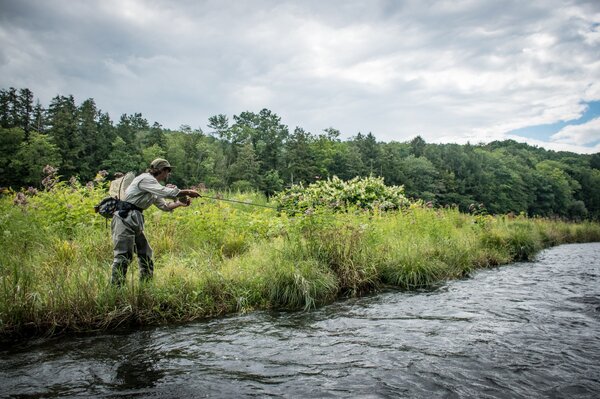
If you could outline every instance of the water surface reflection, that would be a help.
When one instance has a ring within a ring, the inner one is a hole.
[[[469,279],[450,282],[434,291],[413,293],[389,292],[370,297],[344,301],[306,313],[261,312],[188,325],[147,329],[128,333],[34,341],[0,352],[0,394],[4,397],[236,397],[278,397],[543,398],[549,397],[594,398],[600,396],[600,243],[562,246],[542,252],[536,262],[516,264],[479,272]]]

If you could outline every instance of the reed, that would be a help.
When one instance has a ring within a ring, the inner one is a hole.
[[[449,279],[466,277],[476,268],[496,266],[516,260],[532,260],[541,249],[562,243],[600,241],[600,224],[588,222],[577,223],[521,217],[466,216],[455,209],[431,209],[414,204],[406,209],[384,213],[354,209],[341,213],[313,210],[290,217],[267,208],[225,203],[208,199],[197,201],[190,207],[170,214],[149,210],[145,214],[148,235],[156,254],[154,280],[145,284],[138,283],[137,266],[133,261],[124,288],[114,288],[109,283],[112,246],[106,222],[92,212],[92,205],[103,195],[100,190],[81,187],[58,187],[57,192],[32,196],[26,204],[15,205],[11,196],[0,197],[0,232],[4,238],[0,258],[0,336],[7,340],[32,335],[51,335],[65,332],[115,329],[134,325],[184,322],[236,312],[245,312],[257,309],[310,309],[342,297],[357,296],[389,286],[407,290],[430,287]],[[240,201],[266,203],[264,197],[236,193]],[[65,206],[58,200],[66,198],[71,206]]]

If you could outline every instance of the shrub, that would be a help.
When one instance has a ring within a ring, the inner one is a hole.
[[[290,214],[310,211],[316,208],[324,207],[338,211],[343,211],[353,208],[372,211],[374,210],[383,211],[400,209],[410,205],[404,194],[403,186],[385,186],[383,177],[354,178],[346,182],[334,176],[333,178],[316,182],[305,188],[301,185],[295,185],[288,189],[281,192],[274,196],[273,200],[280,208]]]

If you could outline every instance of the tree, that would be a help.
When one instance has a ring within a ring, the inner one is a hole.
[[[241,180],[249,182],[254,188],[258,188],[260,177],[259,178],[260,163],[256,155],[253,145],[250,143],[246,143],[241,149],[238,157],[235,163],[231,165],[229,172],[230,174],[229,181],[233,182]]]
[[[19,169],[15,169],[15,165],[11,163],[15,158],[15,154],[20,150],[21,145],[25,140],[25,134],[23,129],[14,127],[12,128],[6,128],[0,127],[0,186],[17,186],[21,185],[22,173]]]
[[[310,143],[311,151],[314,155],[316,174],[320,178],[329,178],[336,174],[335,166],[336,159],[334,159],[339,152],[344,150],[348,146],[347,143],[342,143],[340,139],[340,131],[331,127],[324,130],[324,133],[320,134],[313,138]],[[340,171],[344,166],[339,165]]]
[[[380,161],[383,178],[384,177],[386,184],[393,185],[400,185],[404,181],[406,181],[406,177],[404,174],[402,166],[403,162],[409,155],[410,148],[407,143],[390,142],[392,143],[382,144],[380,148],[381,150]]]
[[[568,214],[570,205],[573,201],[572,190],[569,176],[565,173],[557,162],[548,160],[544,160],[536,165],[536,169],[539,183],[536,189],[537,198],[530,212],[537,215],[548,216],[556,215],[565,216]]]
[[[141,113],[136,113],[133,115],[122,114],[116,128],[117,130],[117,135],[123,139],[125,143],[133,145],[135,141],[137,133],[143,130],[147,130],[149,127],[147,120],[143,117]]]
[[[519,213],[526,210],[532,197],[521,173],[523,169],[516,159],[508,154],[501,148],[492,152],[478,146],[470,153],[471,157],[470,163],[477,166],[477,171],[471,171],[470,175],[477,178],[469,180],[469,193],[476,202],[484,204],[490,213],[503,213],[514,212]]]
[[[260,161],[260,172],[263,174],[270,170],[276,170],[280,169],[282,149],[282,145],[289,133],[287,126],[281,123],[281,118],[267,109],[263,109],[257,114],[250,112],[243,112],[238,116],[234,116],[235,123],[232,128],[233,142],[242,143],[249,139],[257,156]]]
[[[0,126],[4,128],[9,128],[18,127],[19,115],[19,106],[17,88],[12,87],[7,90],[0,90]]]
[[[46,127],[47,123],[46,118],[46,110],[42,106],[38,99],[33,110],[32,129],[40,133],[46,133]]]
[[[426,145],[426,143],[421,136],[417,136],[410,142],[411,150],[411,155],[416,156],[414,157],[419,157],[423,156],[425,151]]]
[[[351,142],[358,150],[361,156],[362,162],[364,166],[364,170],[362,171],[362,175],[382,175],[380,160],[381,156],[381,152],[377,142],[372,133],[368,133],[366,136],[358,133]]]
[[[587,208],[589,212],[589,217],[597,221],[600,221],[600,169],[592,169],[589,174],[586,181],[585,186],[585,203]]]
[[[79,168],[80,177],[85,180],[92,179],[95,175],[101,162],[103,141],[98,128],[98,120],[99,112],[96,107],[94,100],[90,98],[84,101],[78,109],[77,116],[77,122],[78,134],[81,138],[83,148],[81,152],[81,158],[79,162]]]
[[[25,88],[19,90],[19,94],[17,102],[18,106],[17,119],[17,126],[22,127],[25,133],[26,140],[28,140],[30,131],[32,130],[33,120],[33,100],[34,96],[30,89]]]
[[[44,176],[43,169],[45,165],[57,165],[61,163],[60,152],[56,145],[51,142],[50,138],[46,135],[32,131],[30,135],[29,141],[22,142],[18,151],[11,165],[13,169],[18,170],[22,173],[19,184],[39,187]]]
[[[434,201],[439,190],[439,184],[438,179],[439,173],[432,163],[426,157],[417,157],[411,155],[402,161],[402,170],[406,180],[403,182],[406,195],[410,197],[422,199],[426,201]]]
[[[166,148],[164,156],[175,166],[171,176],[172,182],[178,185],[188,187],[202,183],[211,187],[225,188],[225,172],[219,163],[219,170],[217,171],[217,163],[221,162],[223,157],[220,145],[213,137],[207,136],[199,130],[195,130],[187,133],[179,132],[171,132],[165,135],[166,141]]]
[[[314,140],[313,136],[300,127],[296,127],[293,134],[288,137],[284,146],[285,150],[284,153],[285,173],[286,179],[292,184],[303,182],[308,183],[313,182],[315,178],[319,173],[316,166],[315,157],[311,144]]]
[[[106,160],[102,163],[102,167],[106,169],[113,174],[117,172],[125,173],[131,171],[138,171],[141,164],[141,155],[135,151],[118,135],[111,145],[112,148],[110,154]]]
[[[580,221],[588,217],[588,211],[586,207],[584,202],[579,200],[574,201],[568,206],[567,213],[568,218],[572,220]]]
[[[168,159],[170,163],[175,166],[170,177],[170,182],[179,186],[188,186],[192,180],[194,185],[198,182],[193,180],[193,175],[192,171],[195,165],[193,161],[195,156],[194,148],[187,145],[188,139],[193,133],[172,132],[164,135],[164,142],[163,146],[156,143],[151,147],[145,148],[143,154],[144,162],[148,164],[154,159],[160,157]],[[152,148],[152,152],[147,151]]]
[[[93,171],[97,171],[97,170],[104,160],[108,158],[112,150],[112,144],[117,137],[116,130],[108,113],[103,113],[98,110],[97,127],[98,141],[97,150],[93,162],[94,167]]]
[[[187,175],[189,177],[191,184],[197,184],[202,182],[211,187],[220,188],[226,188],[225,183],[227,179],[227,167],[225,164],[225,157],[219,142],[212,137],[208,137],[202,134],[197,134],[187,137],[189,140],[185,146],[190,148],[186,152],[188,154],[188,162],[191,168]]]
[[[33,128],[34,117],[33,94],[30,90],[26,88],[18,90],[13,87],[7,90],[0,90],[0,126],[6,128],[20,127],[25,133],[25,140],[28,140],[29,134]]]
[[[157,145],[162,148],[164,148],[166,144],[166,139],[162,127],[158,122],[154,122],[148,133],[144,142],[144,146],[152,146]]]
[[[79,162],[84,150],[84,143],[82,139],[81,132],[78,128],[78,112],[73,95],[67,97],[61,96],[56,96],[51,102],[48,113],[48,120],[50,127],[48,132],[54,143],[59,149],[62,161],[60,168],[60,174],[67,178],[75,175],[80,171]]]
[[[142,149],[142,163],[145,165],[149,165],[154,159],[159,158],[165,158],[165,152],[162,147],[157,144],[151,145],[153,146],[146,147]],[[169,162],[173,165],[178,164],[174,157],[170,157],[171,161]]]
[[[219,114],[214,116],[209,117],[208,122],[209,120],[208,127],[214,130],[212,133],[216,135],[220,140],[227,142],[231,140],[231,133],[229,125],[229,121],[227,116],[223,114]]]
[[[279,176],[278,171],[274,170],[269,170],[266,174],[262,180],[261,190],[264,192],[267,197],[273,196],[276,192],[283,190],[283,180]]]
[[[592,154],[590,160],[590,167],[597,170],[600,170],[600,153],[594,153],[596,154]]]
[[[329,168],[330,173],[332,176],[336,176],[343,180],[349,180],[355,177],[362,176],[363,170],[365,169],[360,152],[356,147],[347,143],[342,143],[343,145],[338,147],[336,152],[333,154]]]

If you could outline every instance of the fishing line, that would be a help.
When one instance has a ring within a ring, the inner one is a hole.
[[[200,198],[206,198],[215,200],[224,201],[242,204],[246,205],[262,207],[276,210],[279,208],[275,207],[266,205],[258,204],[247,202],[230,199],[214,197],[203,195],[201,195]]]

